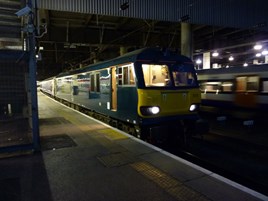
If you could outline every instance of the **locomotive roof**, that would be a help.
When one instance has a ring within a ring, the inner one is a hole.
[[[163,50],[160,48],[143,48],[125,54],[121,56],[105,61],[102,61],[95,64],[91,64],[85,67],[71,71],[59,74],[59,75],[55,77],[69,76],[68,75],[83,73],[86,72],[90,70],[96,70],[106,68],[110,66],[114,66],[120,64],[138,61],[150,62],[165,61],[169,62],[171,61],[183,63],[192,63],[191,59],[187,57],[170,52],[167,50]]]

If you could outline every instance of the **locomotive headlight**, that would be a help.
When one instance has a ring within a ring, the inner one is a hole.
[[[150,108],[149,109],[152,114],[158,114],[160,112],[160,108],[155,106]]]
[[[147,116],[154,115],[158,114],[160,112],[160,108],[157,106],[143,106],[139,108],[141,109],[140,110],[142,114],[143,115]]]
[[[189,109],[192,113],[193,112],[197,110],[198,109],[198,105],[196,104],[192,104]]]

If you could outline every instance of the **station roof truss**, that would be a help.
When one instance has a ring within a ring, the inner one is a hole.
[[[120,47],[124,47],[128,51],[144,47],[153,47],[157,46],[174,49],[179,52],[181,44],[181,23],[192,23],[193,59],[201,55],[205,52],[212,52],[216,50],[220,53],[219,57],[214,59],[216,63],[227,63],[230,55],[234,55],[236,64],[240,65],[250,58],[254,60],[255,51],[252,46],[257,42],[262,42],[264,46],[268,45],[267,32],[267,6],[265,0],[252,1],[248,0],[221,0],[217,1],[211,0],[184,0],[180,1],[172,0],[168,1],[160,0],[156,3],[152,0],[132,0],[126,1],[112,0],[108,1],[90,0],[67,0],[63,3],[59,0],[39,0],[37,5],[38,15],[38,33],[41,37],[37,38],[37,43],[43,59],[37,63],[42,67],[58,64],[60,71],[92,63],[94,59],[103,60],[118,56]],[[0,47],[3,48],[21,41],[21,33],[13,29],[20,29],[20,22],[17,16],[11,14],[24,4],[18,0],[0,0],[4,6],[0,6],[0,15],[7,16],[0,19],[0,29],[2,30],[0,38]],[[17,33],[16,37],[10,33]]]

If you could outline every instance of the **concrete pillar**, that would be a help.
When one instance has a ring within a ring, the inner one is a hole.
[[[121,46],[120,49],[120,56],[125,55],[123,54],[127,53],[127,48],[123,46]]]
[[[210,52],[206,52],[204,53],[203,54],[203,69],[210,69]]]
[[[265,63],[268,63],[268,55],[265,55]]]
[[[192,59],[192,35],[191,24],[183,22],[181,22],[181,54],[188,57]]]

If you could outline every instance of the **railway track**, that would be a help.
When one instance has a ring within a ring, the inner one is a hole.
[[[259,145],[227,136],[214,133],[209,133],[204,135],[203,139],[199,138],[193,138],[190,143],[188,147],[180,150],[176,149],[172,149],[166,148],[166,150],[172,153],[193,163],[198,165],[247,187],[266,195],[268,195],[267,188],[268,190],[268,160],[267,162],[268,154],[267,147]]]

